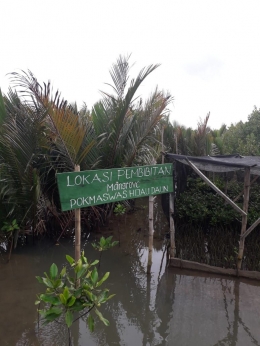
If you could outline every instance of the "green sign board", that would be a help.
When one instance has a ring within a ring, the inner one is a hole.
[[[124,200],[138,198],[151,195],[156,195],[166,193],[173,192],[173,168],[172,164],[158,164],[160,165],[142,166],[97,170],[83,171],[79,172],[57,173],[57,179],[61,205],[63,211],[91,206]]]

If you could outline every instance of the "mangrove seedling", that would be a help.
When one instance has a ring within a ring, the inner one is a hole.
[[[102,236],[99,241],[98,243],[92,243],[93,248],[99,251],[100,252],[99,261],[99,265],[100,267],[102,253],[107,250],[115,246],[120,242],[116,241],[112,241],[112,236],[105,238]]]
[[[126,209],[124,205],[119,203],[118,202],[115,208],[114,207],[114,212],[116,215],[117,216],[124,215],[126,211]],[[119,242],[119,247],[120,245],[120,233],[119,222],[118,224],[118,228]]]
[[[2,226],[1,230],[8,241],[11,239],[10,248],[8,259],[8,263],[10,260],[13,246],[16,247],[16,245],[18,238],[19,231],[19,227],[15,218],[13,221],[9,222],[5,221],[3,226]]]
[[[61,323],[65,323],[68,329],[68,333],[69,345],[71,346],[71,334],[70,329],[72,324],[79,319],[86,319],[87,324],[90,331],[94,330],[95,321],[93,315],[94,311],[100,320],[108,327],[109,321],[105,319],[99,309],[101,305],[105,303],[115,295],[109,295],[109,289],[100,289],[100,287],[107,279],[110,273],[106,272],[104,276],[99,279],[98,271],[95,266],[100,261],[96,260],[90,264],[82,251],[81,258],[76,262],[70,255],[65,255],[69,266],[68,272],[66,266],[59,272],[57,265],[53,263],[50,268],[49,273],[44,273],[44,277],[37,276],[38,283],[45,285],[46,289],[45,293],[39,294],[35,303],[38,307],[38,311],[45,324],[55,321]],[[41,304],[44,308],[39,308]]]

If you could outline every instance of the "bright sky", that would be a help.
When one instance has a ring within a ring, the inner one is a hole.
[[[140,91],[143,96],[149,95],[156,86],[170,92],[174,99],[171,118],[183,125],[196,127],[198,121],[211,112],[209,124],[212,128],[218,128],[224,123],[228,125],[241,121],[246,121],[254,106],[260,107],[260,0],[137,0],[70,0],[8,0],[1,5],[0,26],[1,51],[0,66],[0,87],[5,94],[10,83],[7,74],[14,71],[30,69],[41,82],[51,80],[55,88],[60,90],[64,98],[71,102],[75,101],[81,106],[84,100],[89,108],[100,99],[100,90],[109,90],[105,83],[110,83],[109,69],[120,54],[125,55],[132,53],[131,62],[135,64],[132,70],[132,76],[136,76],[141,67],[160,62],[161,66],[148,77]]]

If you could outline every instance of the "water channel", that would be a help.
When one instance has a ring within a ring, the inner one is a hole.
[[[115,239],[120,239],[120,245],[104,253],[102,258],[100,272],[110,271],[111,274],[105,285],[115,295],[102,309],[102,314],[111,322],[109,327],[104,326],[101,322],[97,322],[94,333],[90,333],[82,320],[74,324],[72,330],[73,346],[147,346],[151,345],[174,346],[220,346],[224,345],[237,346],[260,345],[260,283],[226,277],[219,277],[174,269],[165,267],[165,259],[162,263],[163,241],[161,237],[167,227],[167,223],[157,204],[155,216],[155,235],[152,271],[151,276],[146,276],[148,232],[147,202],[143,200],[138,212],[114,218],[108,226],[101,230],[106,236],[113,233]],[[62,239],[59,245],[44,239],[33,245],[21,246],[13,253],[10,263],[5,263],[5,253],[0,256],[0,312],[0,346],[68,346],[67,329],[58,323],[37,327],[37,312],[34,303],[37,293],[42,292],[44,288],[35,280],[35,275],[42,275],[54,261],[61,268],[64,263],[66,254],[74,255],[73,239]],[[93,261],[99,255],[90,244],[93,238],[87,236],[82,240],[86,256]]]

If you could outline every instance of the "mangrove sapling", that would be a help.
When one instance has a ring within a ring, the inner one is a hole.
[[[36,276],[38,281],[46,286],[46,293],[39,294],[35,303],[38,307],[38,311],[42,318],[45,325],[52,322],[65,323],[68,329],[68,333],[69,345],[71,346],[71,335],[70,330],[71,326],[74,322],[87,316],[87,323],[89,330],[93,332],[95,323],[92,313],[94,311],[101,321],[108,327],[109,321],[105,319],[99,309],[100,306],[108,301],[115,294],[109,295],[109,289],[100,289],[100,287],[108,278],[110,273],[106,272],[104,276],[99,280],[98,276],[98,272],[95,266],[100,261],[96,260],[90,264],[82,251],[80,259],[76,262],[73,258],[68,255],[65,256],[69,264],[69,270],[64,266],[59,274],[57,265],[53,263],[50,268],[48,275],[45,271],[45,277]],[[43,304],[43,309],[40,309],[40,304]]]
[[[13,221],[9,222],[4,222],[4,224],[1,229],[3,232],[8,242],[11,238],[10,249],[8,259],[8,263],[10,260],[13,247],[16,247],[19,231],[19,227],[15,218]]]
[[[115,216],[124,215],[126,211],[126,208],[124,207],[125,206],[119,203],[118,202],[115,208],[114,209],[114,213],[117,215]],[[118,223],[118,227],[119,243],[119,247],[120,245],[120,234],[119,221]]]
[[[99,268],[101,263],[101,259],[103,251],[107,250],[115,246],[120,242],[116,241],[112,241],[112,236],[105,238],[102,236],[99,241],[98,243],[92,243],[93,248],[99,251],[100,253],[99,257],[99,261],[98,268]]]

